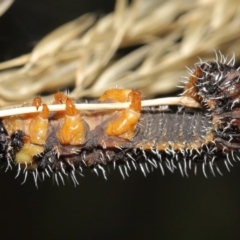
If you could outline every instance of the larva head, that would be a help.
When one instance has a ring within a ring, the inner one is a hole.
[[[196,66],[198,70],[202,72],[201,77],[198,77],[195,83],[195,90],[197,94],[201,100],[204,106],[212,112],[212,124],[213,134],[215,135],[216,143],[220,144],[230,151],[232,149],[239,149],[240,145],[240,76],[240,72],[233,67],[229,65],[217,62],[205,62],[207,63],[200,64]]]
[[[220,112],[227,111],[240,107],[240,72],[233,67],[232,66],[214,61],[215,62],[209,62],[198,64],[197,63],[195,71],[191,79],[195,77],[195,80],[191,90],[205,106],[212,111]]]

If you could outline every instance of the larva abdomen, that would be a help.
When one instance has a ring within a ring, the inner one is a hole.
[[[125,170],[125,174],[130,165],[134,168],[138,166],[145,175],[149,170],[149,168],[163,168],[165,165],[172,173],[176,167],[181,169],[181,163],[185,165],[183,173],[187,174],[187,170],[191,165],[191,161],[196,162],[200,161],[205,164],[212,163],[214,155],[214,150],[213,137],[211,131],[211,120],[201,112],[170,111],[163,111],[158,108],[151,109],[144,109],[141,113],[141,118],[137,128],[135,137],[130,141],[122,141],[116,137],[110,137],[104,134],[104,130],[99,125],[97,129],[89,131],[86,137],[86,143],[82,146],[64,146],[60,145],[56,137],[56,122],[53,118],[49,120],[49,136],[47,139],[44,152],[34,157],[34,163],[37,165],[33,168],[33,172],[49,175],[49,168],[56,175],[67,173],[73,174],[77,171],[83,173],[84,168],[92,168],[96,172],[100,170],[106,175],[104,168],[105,165],[111,164]],[[57,146],[59,147],[60,155],[53,149]],[[125,175],[122,169],[120,174]],[[118,146],[113,145],[118,144]]]

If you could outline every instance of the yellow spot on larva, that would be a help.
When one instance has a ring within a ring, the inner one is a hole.
[[[35,145],[30,143],[26,143],[22,148],[16,155],[15,162],[21,165],[29,165],[33,164],[33,156],[35,156],[39,154],[44,151],[44,147],[42,146]]]

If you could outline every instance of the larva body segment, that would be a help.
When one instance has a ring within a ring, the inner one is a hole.
[[[203,161],[204,157],[207,162],[211,161],[214,155],[209,155],[208,151],[202,146],[207,145],[213,147],[214,145],[209,144],[212,140],[212,136],[210,132],[210,126],[209,119],[201,114],[195,113],[188,114],[182,113],[163,112],[158,109],[145,109],[142,113],[136,136],[130,142],[121,140],[116,137],[108,136],[104,133],[104,129],[99,129],[90,131],[85,144],[80,148],[76,154],[69,154],[67,158],[63,153],[58,160],[56,155],[52,156],[51,162],[54,172],[62,171],[62,169],[72,169],[71,163],[77,169],[81,169],[86,167],[90,167],[96,170],[101,166],[112,164],[120,167],[129,166],[142,165],[142,171],[147,172],[146,165],[152,164],[157,167],[166,165],[166,158],[170,162],[167,166],[172,172],[177,164],[184,162],[189,168],[189,162],[193,157],[195,161]],[[47,142],[49,147],[43,156],[50,156],[52,152],[53,142]],[[49,159],[40,156],[37,160],[38,164],[46,163]],[[61,149],[65,154],[70,151],[69,146]],[[180,127],[183,121],[186,125],[183,129]],[[142,125],[148,124],[148,128],[139,127]],[[45,165],[37,170],[44,171]],[[189,154],[185,151],[189,148]],[[176,124],[173,127],[172,123]],[[182,141],[183,138],[187,141]]]
[[[105,131],[104,126],[98,125],[95,129],[88,131],[85,139],[85,143],[81,145],[68,145],[60,143],[56,133],[59,127],[57,121],[53,119],[49,118],[48,137],[43,152],[35,155],[30,168],[32,171],[32,165],[36,165],[35,172],[47,174],[50,168],[55,174],[80,170],[88,167],[92,168],[96,171],[105,165],[112,164],[121,168],[125,166],[130,166],[135,167],[139,165],[145,175],[151,167],[162,167],[166,166],[169,170],[174,171],[176,167],[183,163],[185,164],[185,175],[192,161],[197,162],[199,161],[208,163],[213,161],[214,155],[217,151],[212,151],[215,146],[213,143],[213,136],[211,132],[211,123],[210,118],[198,112],[191,112],[185,113],[184,111],[176,112],[168,110],[163,112],[161,108],[146,108],[141,111],[141,117],[137,126],[135,135],[131,141],[127,141],[120,137],[112,136],[108,136]],[[30,145],[26,143],[20,152],[25,151],[29,149]],[[17,162],[21,164],[25,167],[25,163]]]

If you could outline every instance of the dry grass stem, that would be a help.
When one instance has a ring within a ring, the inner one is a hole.
[[[169,97],[167,98],[163,98],[147,100],[143,100],[142,103],[142,107],[160,106],[171,105],[179,105],[196,108],[201,108],[201,107],[198,102],[197,103],[194,99],[187,97]],[[94,111],[105,110],[115,110],[129,108],[130,104],[130,102],[125,102],[127,103],[87,103],[75,104],[75,107],[79,110],[83,111],[86,110]],[[0,110],[0,117],[4,117],[8,116],[19,115],[29,113],[33,113],[40,112],[42,111],[42,107],[37,108],[32,106],[26,106],[22,107],[5,109]],[[51,112],[64,111],[66,106],[63,104],[58,104],[56,105],[48,105],[48,107]]]
[[[0,16],[2,16],[9,8],[12,4],[13,4],[14,0],[0,0]]]
[[[240,7],[237,0],[213,0],[209,1],[203,0],[198,1],[186,0],[171,0],[167,1],[161,0],[135,0],[130,4],[125,0],[118,0],[114,11],[99,19],[93,14],[89,13],[60,27],[49,34],[40,41],[30,53],[0,64],[0,106],[4,107],[22,103],[24,101],[28,101],[38,94],[45,93],[50,99],[52,94],[58,90],[71,88],[69,95],[74,98],[97,97],[106,90],[113,87],[136,88],[142,92],[144,97],[151,98],[159,94],[174,92],[181,76],[186,75],[184,66],[191,66],[197,61],[197,56],[201,57],[203,61],[215,58],[213,49],[219,50],[226,55],[231,55],[236,52],[236,60],[240,60]],[[120,50],[131,46],[131,51],[124,52]]]

